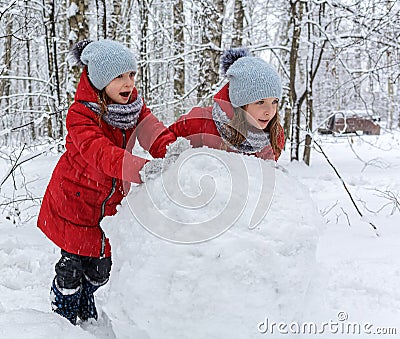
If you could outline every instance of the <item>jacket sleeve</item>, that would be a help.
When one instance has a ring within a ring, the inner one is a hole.
[[[169,130],[177,137],[184,137],[190,140],[193,147],[200,147],[204,145],[204,135],[207,130],[207,124],[211,123],[206,117],[204,113],[204,109],[198,107],[194,107],[189,113],[183,115],[171,125],[169,126]]]
[[[152,114],[149,108],[144,105],[141,112],[136,129],[136,134],[139,142],[142,147],[147,150],[151,154],[153,158],[163,158],[165,155],[167,146],[172,143],[176,140],[176,136],[160,121]]]
[[[133,155],[121,147],[117,146],[105,135],[96,118],[78,112],[77,105],[82,105],[82,109],[88,109],[80,103],[75,103],[70,109],[67,115],[66,124],[69,136],[82,157],[88,164],[100,172],[112,177],[136,183],[141,183],[139,172],[147,160]],[[122,170],[124,168],[129,170]]]

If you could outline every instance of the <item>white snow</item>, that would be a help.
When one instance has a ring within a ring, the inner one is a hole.
[[[36,228],[36,216],[39,206],[32,201],[19,204],[20,216],[8,205],[3,205],[0,222],[0,338],[219,338],[260,338],[281,333],[285,337],[304,337],[293,332],[298,324],[315,323],[321,331],[323,323],[339,325],[324,328],[325,337],[352,337],[343,332],[346,324],[361,324],[361,329],[376,332],[395,328],[399,334],[400,268],[397,262],[400,252],[399,209],[384,196],[385,190],[399,196],[400,134],[396,133],[374,137],[335,138],[327,135],[319,142],[344,179],[364,216],[359,218],[340,182],[321,154],[313,150],[311,166],[289,161],[289,150],[284,152],[276,169],[272,163],[254,158],[202,148],[189,150],[161,177],[133,188],[115,216],[104,219],[103,226],[110,239],[113,253],[113,264],[110,282],[95,294],[100,316],[99,322],[74,327],[50,310],[49,290],[60,251]],[[6,197],[26,194],[21,185],[24,179],[30,195],[42,196],[58,156],[49,154],[24,163],[1,188],[2,205],[9,201]],[[0,162],[1,173],[7,173],[10,165],[2,155]],[[253,215],[261,205],[267,213]],[[368,222],[372,222],[378,229],[378,238]]]
[[[79,9],[76,3],[75,2],[71,2],[71,3],[67,11],[67,18],[69,18],[75,15],[79,12]]]

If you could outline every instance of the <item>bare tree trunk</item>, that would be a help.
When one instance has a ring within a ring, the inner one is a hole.
[[[97,38],[98,40],[102,38],[105,39],[107,36],[107,23],[106,25],[107,19],[107,13],[105,0],[96,0],[96,4],[97,22]]]
[[[173,7],[174,37],[174,66],[174,100],[180,100],[184,97],[185,91],[185,68],[184,47],[185,43],[184,38],[184,32],[185,20],[183,2],[182,0],[176,0]],[[179,117],[183,112],[183,104],[181,100],[175,107],[174,112],[175,118]]]
[[[52,80],[52,75],[54,71],[54,67],[53,56],[51,48],[50,48],[52,39],[48,25],[44,25],[45,37],[45,42],[47,61],[47,68],[48,78]],[[51,9],[51,4],[47,2],[49,0],[42,0],[43,7],[42,5],[43,11],[43,20],[47,23],[50,19],[50,14],[46,10],[49,6]],[[53,132],[53,125],[51,117],[46,117],[46,123],[47,135],[50,139],[54,137]],[[51,106],[47,105],[47,111],[55,110],[55,105]]]
[[[55,12],[56,12],[55,8],[55,4],[52,0],[51,3],[51,8],[49,20],[50,20],[50,28],[51,26],[50,33],[51,41],[53,68],[54,73],[51,75],[55,77],[56,83],[57,104],[59,105],[61,100],[60,87],[58,68],[57,55],[58,48],[57,47],[56,23]]]
[[[306,129],[305,146],[303,156],[303,161],[308,165],[310,165],[312,137],[314,110],[313,86],[315,78],[322,61],[322,57],[327,40],[325,39],[320,47],[318,45],[316,41],[321,41],[321,32],[311,23],[315,21],[312,16],[313,11],[310,9],[308,4],[306,4],[306,11],[310,17],[307,21],[308,43],[312,48],[308,54],[307,67],[307,86],[305,90],[306,110]],[[310,6],[318,6],[318,24],[320,28],[322,25],[322,19],[325,14],[325,3]],[[301,106],[304,98],[304,93],[299,101]],[[319,54],[316,56],[318,50],[319,48]]]
[[[149,19],[149,14],[148,9],[146,5],[143,1],[138,1],[139,11],[139,17],[141,37],[140,38],[140,48],[139,52],[140,58],[140,62],[138,70],[138,79],[140,83],[141,91],[144,98],[149,98],[150,90],[150,71],[148,61],[147,43],[147,39]]]
[[[243,37],[244,19],[245,14],[244,13],[243,1],[241,0],[235,0],[233,28],[232,46],[237,47],[242,46]]]
[[[303,156],[303,161],[308,165],[310,165],[311,155],[311,151],[312,137],[310,133],[312,131],[313,119],[313,114],[314,116],[313,109],[312,88],[312,84],[309,85],[311,86],[309,89],[306,100],[307,106],[306,113],[307,111],[307,123],[306,121],[307,127],[307,131],[308,131],[305,138],[305,144]]]
[[[4,53],[2,62],[4,66],[1,71],[0,75],[4,76],[8,76],[12,65],[11,61],[12,45],[12,31],[13,27],[12,16],[8,14],[4,15],[6,22],[6,34],[4,46]],[[7,106],[8,100],[10,93],[10,79],[0,80],[0,96],[5,96],[6,98],[4,100]]]
[[[118,22],[120,21],[121,17],[121,1],[119,0],[113,0],[113,10],[111,16],[111,20],[109,24],[109,28],[108,37],[111,39],[116,39],[117,37],[117,30]]]
[[[305,141],[303,157],[303,161],[308,165],[310,165],[311,150],[312,138],[311,133],[313,126],[313,114],[314,116],[313,107],[313,84],[311,79],[312,73],[312,69],[308,69],[308,89],[306,92],[306,129],[307,135],[306,133]]]
[[[132,37],[131,20],[127,19],[125,22],[124,31],[126,36],[125,41],[127,44],[128,47],[131,43]],[[126,8],[125,12],[124,17],[129,18],[132,16],[132,7],[133,9],[132,1],[134,0],[126,0]]]
[[[397,99],[396,103],[395,104],[396,109],[397,107],[398,117],[398,123],[397,127],[400,128],[400,105],[398,101],[400,99]],[[397,86],[397,98],[398,98],[400,98],[400,86]]]
[[[89,38],[89,28],[88,23],[86,18],[88,9],[89,1],[87,0],[71,0],[71,7],[73,3],[74,5],[75,11],[74,15],[69,16],[69,20],[70,32],[73,33],[74,37],[70,39],[70,47],[76,42]]]
[[[53,64],[53,68],[54,72],[52,75],[55,79],[55,86],[57,98],[57,108],[60,107],[61,101],[61,89],[59,75],[58,53],[56,26],[56,19],[55,15],[56,13],[55,2],[50,0],[51,7],[50,14],[49,20],[50,18],[50,25],[51,29],[50,33],[52,46]],[[57,138],[62,138],[64,134],[64,128],[62,111],[56,114],[56,121],[58,134]]]
[[[290,33],[292,25],[291,20],[283,21],[282,19],[280,26],[279,40],[275,44],[280,45],[287,48],[281,51],[282,55],[280,56],[283,60],[284,68],[290,68],[290,53],[287,51],[290,51],[290,47],[291,43],[290,38]],[[292,105],[290,101],[290,94],[285,91],[282,98],[282,102],[280,104],[280,108],[284,110],[284,125],[283,123],[284,134],[287,139],[291,140],[291,123]]]
[[[388,99],[388,103],[387,124],[387,128],[391,130],[393,126],[394,114],[394,104],[395,100],[394,95],[394,86],[390,73],[387,76],[387,81]],[[388,50],[386,53],[388,66],[389,68],[392,62],[391,57],[391,51]]]
[[[70,29],[69,42],[69,46],[70,48],[78,41],[84,40],[89,38],[89,28],[88,23],[86,18],[88,7],[89,0],[71,0],[71,7],[74,6],[75,13],[69,17],[69,25]],[[73,70],[74,79],[74,83],[78,82],[81,72],[80,67],[74,67]],[[72,97],[74,95],[71,93],[68,94]]]
[[[299,160],[300,131],[300,107],[297,99],[296,86],[296,78],[297,64],[299,49],[301,30],[301,23],[303,15],[303,7],[304,5],[302,1],[293,1],[291,4],[291,18],[293,26],[292,41],[290,52],[290,72],[289,87],[290,91],[289,96],[290,105],[292,108],[292,119],[291,124],[292,128],[291,135],[291,161],[295,160]]]
[[[25,40],[25,46],[27,55],[26,60],[26,74],[27,78],[26,83],[26,89],[28,93],[32,93],[32,82],[30,78],[31,76],[31,64],[30,37],[26,35]],[[30,121],[34,121],[35,117],[33,113],[32,114],[33,108],[32,96],[29,95],[27,99],[27,107],[29,112],[31,113],[26,116],[29,116]],[[35,126],[32,122],[30,125],[30,136],[32,141],[36,140]],[[29,12],[30,11],[26,10],[24,19],[25,21],[25,27],[28,27],[29,16]],[[24,0],[26,9],[28,9],[29,8],[28,4],[28,0]]]
[[[306,72],[306,133],[304,149],[303,157],[303,161],[308,165],[310,165],[311,147],[312,139],[311,134],[312,128],[313,112],[313,108],[312,87],[313,89],[312,72],[313,62],[315,47],[315,43],[312,39],[313,34],[312,27],[310,20],[312,20],[312,13],[307,3],[305,9],[308,14],[310,18],[307,22],[307,27],[308,43],[312,45],[312,53],[309,52],[307,55]]]
[[[292,112],[292,108],[287,102],[286,105],[282,106],[284,107],[284,116],[283,120],[284,122],[283,126],[285,138],[291,140],[292,136],[291,135],[291,128]]]
[[[201,54],[200,59],[199,79],[198,96],[200,98],[204,98],[210,95],[212,86],[218,82],[219,74],[219,64],[222,35],[222,30],[224,7],[224,0],[216,0],[212,1],[208,0],[202,0],[201,2],[203,6],[203,12],[200,17],[202,27],[201,36],[201,41],[204,49]]]

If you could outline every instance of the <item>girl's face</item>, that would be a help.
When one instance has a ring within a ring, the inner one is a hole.
[[[275,116],[277,112],[278,100],[277,98],[265,98],[250,104],[246,105],[244,109],[247,112],[246,117],[247,122],[251,125],[259,129],[265,129],[271,119]]]
[[[134,83],[135,71],[129,71],[118,76],[114,79],[105,87],[105,91],[107,95],[112,101],[113,103],[120,104],[126,104],[129,100],[132,92],[134,88]]]

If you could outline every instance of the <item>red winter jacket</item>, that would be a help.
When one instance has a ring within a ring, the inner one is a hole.
[[[174,123],[169,128],[177,137],[182,136],[190,140],[193,147],[198,147],[207,146],[216,149],[222,149],[235,152],[234,150],[227,148],[218,131],[212,116],[212,107],[194,107],[189,113],[182,116]],[[233,107],[230,103],[229,94],[229,82],[214,96],[214,100],[218,103],[229,118],[233,117],[234,111]],[[281,154],[274,154],[272,147],[269,145],[253,155],[262,159],[277,160]],[[280,149],[283,149],[285,140],[283,128],[281,128],[278,138],[278,145]]]
[[[143,148],[149,151],[154,158],[164,157],[166,150],[166,146],[176,140],[175,136],[156,118],[144,104],[138,119],[137,127],[123,131],[102,121],[99,126],[99,116],[79,101],[97,102],[98,91],[90,84],[85,67],[76,91],[75,100],[68,111],[66,122],[68,133],[66,139],[66,151],[59,160],[55,168],[45,193],[38,218],[38,227],[60,248],[71,253],[93,257],[99,257],[102,245],[102,233],[99,224],[103,217],[114,215],[117,211],[116,207],[130,188],[129,182],[141,183],[139,171],[147,161],[131,154],[136,137]],[[105,256],[111,256],[109,240],[105,240]],[[138,92],[134,89],[132,101],[136,99]]]

